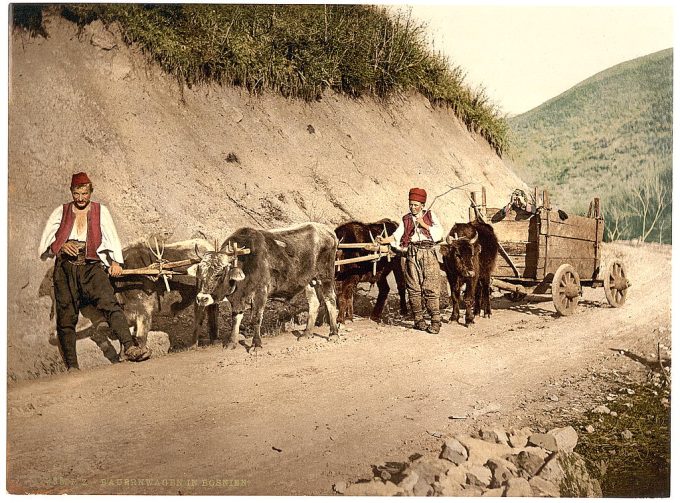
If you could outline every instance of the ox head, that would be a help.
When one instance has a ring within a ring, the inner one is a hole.
[[[188,269],[187,273],[197,278],[198,293],[196,300],[197,304],[204,307],[220,301],[235,292],[238,282],[245,280],[245,276],[237,261],[237,250],[228,243],[226,247],[216,251],[208,251],[201,256],[197,246],[195,252],[201,261]]]
[[[470,278],[475,276],[475,271],[478,270],[478,263],[481,247],[478,241],[478,235],[476,231],[472,238],[460,237],[456,234],[447,236],[446,240],[447,244],[447,249],[444,253],[453,261],[453,265],[457,273],[464,278]]]

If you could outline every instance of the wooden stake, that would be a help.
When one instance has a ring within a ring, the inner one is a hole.
[[[482,197],[482,204],[481,202],[482,208],[482,214],[486,219],[487,215],[487,205],[486,190],[484,186],[482,186],[482,193],[481,191]]]
[[[477,199],[475,191],[470,193],[471,204],[469,210],[469,222],[471,222],[476,219],[476,211]]]

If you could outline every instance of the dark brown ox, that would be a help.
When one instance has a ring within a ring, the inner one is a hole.
[[[456,322],[460,319],[460,303],[461,289],[465,284],[465,294],[464,298],[465,308],[465,327],[474,322],[474,303],[480,275],[480,264],[479,260],[481,249],[476,233],[471,238],[461,237],[456,233],[447,236],[445,244],[439,245],[443,258],[443,268],[450,286],[453,310],[449,321]]]
[[[487,317],[491,317],[491,275],[495,267],[499,249],[499,243],[492,226],[475,218],[472,222],[455,224],[450,231],[447,237],[447,243],[464,243],[471,240],[478,240],[479,250],[478,265],[479,269],[477,285],[474,295],[474,315],[481,315],[482,309]],[[456,311],[455,304],[452,320]],[[453,277],[457,276],[454,271]],[[449,281],[451,286],[451,277]]]
[[[353,306],[354,296],[358,283],[367,282],[372,285],[377,283],[378,289],[378,296],[373,310],[370,316],[371,320],[379,323],[390,289],[388,277],[391,272],[394,276],[400,299],[400,313],[403,317],[408,314],[404,276],[400,257],[394,257],[389,261],[385,256],[376,263],[376,274],[373,274],[373,262],[361,262],[341,265],[335,275],[338,298],[338,322],[343,323],[348,319],[353,320]],[[386,231],[388,235],[392,235],[398,227],[397,223],[386,218],[377,222],[368,224],[355,221],[351,221],[338,226],[334,231],[341,243],[369,243]],[[359,257],[369,252],[363,250],[347,249],[339,249],[337,259],[346,259]]]
[[[156,281],[149,277],[133,275],[111,278],[116,296],[132,329],[135,340],[141,346],[145,346],[152,323],[153,315],[160,312],[163,301],[167,298],[174,298],[173,292],[179,293],[179,299],[170,305],[170,311],[173,316],[193,303],[197,290],[194,279],[187,276],[169,277],[169,284],[171,291],[167,292],[163,280]],[[202,239],[192,239],[184,241],[166,244],[163,251],[163,259],[172,262],[198,258],[196,252],[202,253],[211,248],[210,242]],[[110,360],[123,359],[122,347],[118,358],[106,336],[98,337],[100,329],[107,327],[107,321],[103,313],[89,305],[81,305],[81,314],[91,322],[95,333],[91,335]],[[157,262],[156,258],[147,244],[142,241],[123,248],[124,269],[144,268]],[[49,295],[52,300],[50,319],[54,318],[53,266],[47,272],[40,287],[39,296]],[[215,308],[211,313],[211,324],[216,326],[217,312]],[[81,337],[89,336],[92,330],[86,330]],[[186,272],[187,267],[174,269],[179,272]]]
[[[199,292],[195,298],[199,307],[207,307],[226,299],[231,303],[233,321],[231,337],[224,335],[223,344],[226,348],[234,349],[238,346],[240,325],[247,305],[252,305],[255,327],[252,348],[262,347],[260,330],[266,302],[270,297],[289,301],[298,294],[304,292],[309,304],[308,319],[304,337],[311,337],[320,304],[319,297],[323,300],[328,311],[330,324],[330,339],[336,339],[338,335],[336,320],[336,297],[334,289],[334,264],[337,247],[337,239],[331,230],[319,223],[306,223],[293,227],[268,231],[249,228],[242,228],[233,233],[222,245],[219,251],[205,253],[200,263],[189,272],[197,276]],[[201,320],[197,318],[193,340],[197,340]],[[238,255],[235,251],[236,247],[251,250],[248,254]]]

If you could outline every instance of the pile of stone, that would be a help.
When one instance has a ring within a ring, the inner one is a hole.
[[[579,437],[572,427],[552,429],[546,433],[533,433],[529,428],[513,429],[508,432],[500,428],[482,429],[476,436],[460,435],[445,439],[440,455],[413,456],[409,462],[401,464],[395,463],[374,467],[375,477],[371,480],[349,484],[340,481],[333,486],[335,492],[349,496],[428,496],[555,497],[603,497],[598,481],[590,477],[583,458],[573,451]]]

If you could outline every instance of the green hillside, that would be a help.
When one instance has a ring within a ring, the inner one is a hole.
[[[553,202],[569,212],[587,212],[587,204],[595,195],[601,198],[607,224],[607,239],[626,239],[642,237],[647,241],[671,242],[672,165],[672,117],[673,51],[669,49],[620,64],[597,74],[537,108],[509,120],[513,149],[512,158],[516,171],[528,184],[549,188]]]

